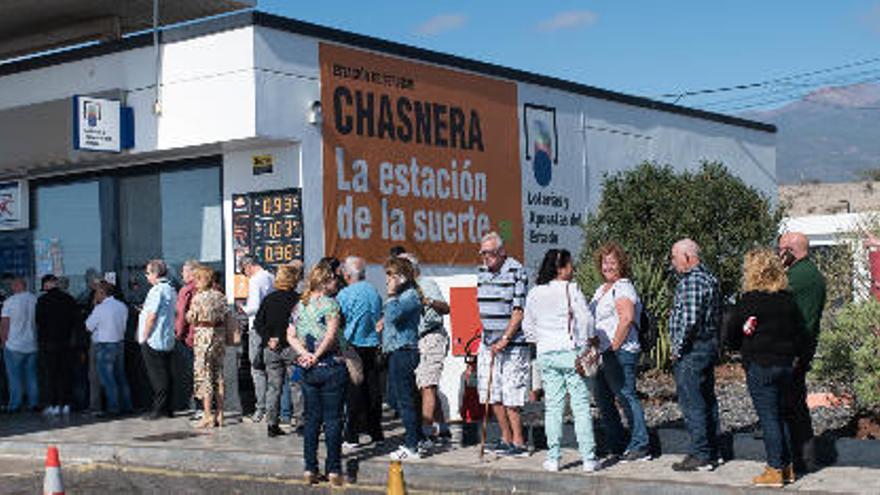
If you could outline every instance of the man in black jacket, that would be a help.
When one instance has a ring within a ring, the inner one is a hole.
[[[55,275],[49,274],[42,277],[42,287],[44,294],[38,298],[35,315],[38,345],[41,358],[47,374],[47,407],[43,413],[49,415],[69,414],[71,401],[71,347],[75,328],[80,324],[78,307],[74,298],[59,288],[59,282]]]

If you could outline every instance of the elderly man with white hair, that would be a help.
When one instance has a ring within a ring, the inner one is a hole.
[[[718,455],[717,431],[718,425],[718,406],[714,388],[714,368],[717,358],[717,339],[721,322],[720,288],[717,280],[701,262],[699,245],[691,239],[682,239],[674,244],[671,251],[671,263],[679,276],[674,295],[674,302],[669,321],[671,348],[679,404],[690,436],[691,444],[689,454],[680,462],[672,465],[674,471],[710,471],[715,468]]]
[[[482,238],[479,253],[482,263],[479,269],[477,281],[477,295],[480,317],[483,327],[482,340],[478,356],[478,385],[481,403],[489,403],[501,431],[501,439],[492,449],[498,456],[525,457],[529,455],[524,441],[521,418],[521,409],[525,404],[529,393],[530,377],[530,349],[521,328],[528,286],[528,275],[522,264],[506,254],[501,236],[492,231]],[[490,391],[489,380],[490,373],[492,377]]]
[[[362,384],[348,386],[347,419],[344,434],[343,448],[351,449],[358,446],[360,433],[367,433],[373,443],[382,442],[384,438],[381,424],[382,400],[378,361],[380,343],[376,325],[382,315],[382,299],[378,291],[366,281],[366,261],[360,257],[348,256],[342,264],[343,276],[347,285],[335,296],[345,320],[344,334],[345,338],[358,354],[363,362],[364,380]]]

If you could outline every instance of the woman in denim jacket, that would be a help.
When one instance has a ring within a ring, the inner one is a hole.
[[[418,329],[423,307],[422,302],[423,298],[415,281],[414,271],[410,262],[401,258],[391,258],[385,263],[387,296],[384,308],[384,326],[382,330],[382,348],[387,357],[388,368],[389,402],[396,406],[405,428],[405,442],[399,449],[390,455],[393,460],[420,459],[419,445],[421,432],[419,415],[416,409],[415,390],[415,370],[419,362],[418,337]]]

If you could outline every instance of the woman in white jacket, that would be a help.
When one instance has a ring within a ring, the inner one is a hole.
[[[583,462],[583,471],[592,472],[598,467],[595,457],[595,446],[590,408],[590,394],[586,378],[579,375],[575,368],[575,359],[586,344],[589,337],[591,317],[584,297],[577,284],[571,281],[574,272],[571,253],[563,249],[550,249],[545,255],[537,279],[537,285],[528,293],[523,323],[523,329],[528,340],[537,345],[537,363],[540,368],[545,396],[545,429],[548,445],[548,455],[542,466],[548,471],[558,471],[559,467],[565,397],[568,393],[575,422],[575,428],[579,449]]]

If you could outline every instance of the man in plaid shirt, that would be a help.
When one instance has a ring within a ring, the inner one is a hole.
[[[679,404],[691,439],[690,453],[682,461],[671,466],[677,471],[710,471],[715,468],[718,455],[717,435],[718,423],[718,407],[714,387],[714,367],[717,357],[717,337],[721,319],[720,290],[717,280],[700,261],[699,247],[693,240],[683,239],[674,244],[671,254],[671,263],[680,277],[674,296],[674,302],[669,321],[672,357]]]

